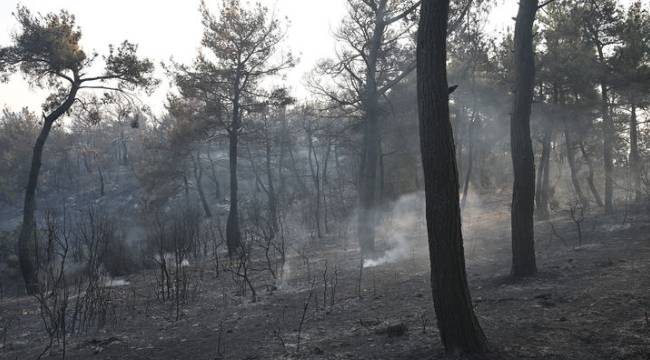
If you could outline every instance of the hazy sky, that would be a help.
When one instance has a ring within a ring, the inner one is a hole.
[[[19,2],[34,11],[45,13],[65,8],[75,15],[83,33],[82,44],[88,53],[93,49],[105,54],[109,43],[116,44],[126,39],[139,44],[141,54],[155,60],[157,64],[172,57],[177,61],[189,63],[196,55],[202,31],[198,9],[200,0],[113,0],[109,1],[87,0],[23,0]],[[264,4],[275,11],[280,16],[286,16],[290,22],[285,47],[301,59],[297,67],[289,72],[286,82],[297,97],[302,98],[308,94],[303,85],[303,76],[311,70],[318,60],[333,55],[334,45],[332,33],[337,27],[345,13],[345,0],[260,0]],[[24,106],[37,110],[47,94],[36,89],[30,89],[20,76],[15,76],[9,84],[0,84],[0,107],[6,106],[16,110]],[[16,22],[12,15],[19,1],[13,0],[0,0],[0,45],[8,45],[11,33],[17,30]],[[492,27],[499,28],[512,25],[516,9],[516,1],[510,0],[502,3],[493,15]],[[167,87],[163,86],[151,99],[145,99],[155,110],[160,110]],[[222,0],[207,0],[207,4],[218,5]]]

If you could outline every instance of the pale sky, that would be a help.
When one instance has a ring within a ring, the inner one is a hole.
[[[113,0],[109,1],[89,0],[0,0],[0,45],[8,46],[11,33],[18,29],[12,14],[19,2],[35,12],[46,13],[64,8],[74,14],[83,32],[82,44],[87,53],[95,49],[101,54],[106,52],[109,44],[118,44],[126,39],[139,44],[140,54],[153,59],[158,67],[160,61],[166,61],[172,56],[176,61],[190,63],[197,53],[202,31],[198,9],[200,0]],[[276,11],[277,16],[288,18],[290,22],[284,47],[294,53],[301,60],[296,67],[288,72],[286,82],[296,97],[303,98],[308,96],[303,79],[319,60],[334,55],[335,42],[332,33],[339,25],[346,12],[345,0],[260,0],[263,4]],[[40,106],[48,93],[29,87],[19,74],[7,84],[0,84],[0,107],[6,106],[14,110],[28,105],[32,110],[40,112]],[[494,11],[492,25],[496,30],[512,25],[516,10],[516,2],[512,0],[501,1],[500,6]],[[142,99],[156,111],[161,111],[164,94],[169,90],[165,84],[150,98]],[[217,6],[222,0],[207,0],[208,4]]]

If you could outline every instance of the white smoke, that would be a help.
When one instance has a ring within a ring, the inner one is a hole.
[[[419,235],[423,234],[426,230],[426,226],[424,220],[424,192],[418,192],[402,196],[392,204],[390,210],[384,213],[383,220],[376,228],[376,232],[378,240],[382,240],[389,247],[381,257],[372,259],[364,259],[363,267],[374,267],[388,263],[392,263],[407,258],[411,253],[412,249],[419,246],[418,241]]]

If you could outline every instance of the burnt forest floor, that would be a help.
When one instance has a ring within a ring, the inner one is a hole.
[[[243,295],[228,272],[217,275],[211,263],[189,266],[191,298],[181,308],[178,321],[175,306],[155,298],[156,274],[154,270],[129,276],[127,286],[111,288],[110,309],[105,322],[88,330],[86,334],[69,337],[67,343],[67,359],[370,359],[434,359],[442,357],[442,347],[435,324],[431,295],[426,247],[414,247],[398,261],[363,269],[360,289],[359,252],[333,245],[319,245],[318,249],[291,255],[287,262],[285,281],[278,286],[266,273],[253,276],[258,298],[252,303],[250,291]],[[511,359],[650,359],[650,211],[646,206],[622,211],[612,216],[588,215],[583,223],[583,242],[578,244],[576,226],[566,214],[556,214],[552,221],[536,222],[538,276],[516,282],[509,278],[510,253],[508,212],[503,206],[482,215],[465,217],[467,273],[477,314],[493,350],[492,357]],[[47,343],[36,301],[29,297],[0,299],[0,359],[35,359]],[[61,358],[61,346],[56,347],[42,358]]]

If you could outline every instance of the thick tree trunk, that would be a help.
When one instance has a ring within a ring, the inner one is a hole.
[[[567,160],[570,170],[571,181],[577,198],[583,208],[586,209],[589,203],[582,190],[577,173],[577,165],[575,159],[575,154],[574,143],[572,139],[570,130],[566,122],[566,119],[563,119],[564,125],[564,130],[565,140],[567,155]]]
[[[38,268],[35,262],[36,258],[35,254],[37,237],[36,236],[36,223],[35,219],[36,201],[36,193],[42,160],[43,151],[52,127],[55,121],[68,111],[74,102],[79,88],[79,83],[74,83],[65,101],[49,115],[43,119],[43,126],[34,146],[29,175],[25,193],[23,213],[23,220],[18,240],[18,253],[21,272],[24,280],[27,293],[31,295],[39,291]]]
[[[365,109],[365,127],[363,144],[364,148],[360,182],[359,187],[359,196],[360,206],[358,218],[358,234],[361,251],[365,254],[373,254],[375,250],[375,229],[376,221],[377,179],[381,148],[381,136],[379,114],[379,95],[376,77],[378,57],[385,29],[384,17],[386,1],[380,1],[375,13],[375,24],[372,38],[369,47],[367,61],[365,99],[364,105]]]
[[[361,251],[365,254],[372,254],[375,250],[375,229],[376,215],[377,181],[381,139],[379,125],[377,110],[376,88],[368,91],[369,97],[374,100],[368,100],[366,115],[366,120],[364,138],[364,159],[362,163],[362,169],[359,187],[359,197],[360,205],[358,221],[358,233]]]
[[[636,104],[631,104],[631,112],[629,128],[630,145],[629,162],[632,180],[632,189],[635,195],[635,201],[641,201],[642,197],[641,186],[641,166],[638,143],[638,124],[636,110]]]
[[[449,117],[449,99],[446,68],[446,44],[449,0],[429,0],[422,3],[417,45],[418,101],[422,161],[425,179],[426,211],[431,269],[432,290],[436,315],[442,341],[448,353],[483,353],[486,347],[486,340],[474,313],[466,277],[458,188],[459,184],[453,133]]]
[[[514,177],[513,196],[511,214],[512,248],[513,253],[512,274],[515,278],[532,275],[536,273],[534,237],[534,221],[535,173],[534,158],[530,133],[530,118],[535,80],[535,70],[533,40],[533,26],[538,6],[538,0],[520,0],[515,29],[514,48],[515,91],[514,98],[514,105],[511,120],[511,152],[513,164]]]

